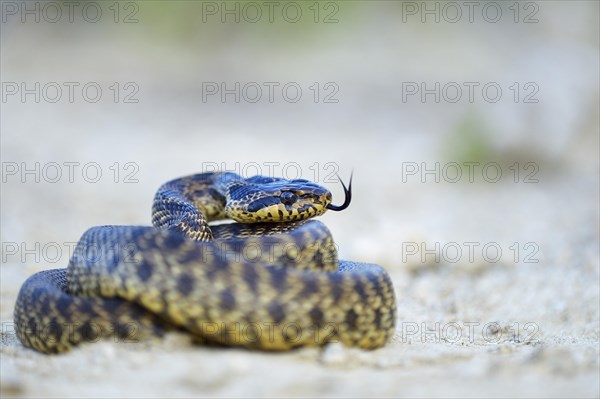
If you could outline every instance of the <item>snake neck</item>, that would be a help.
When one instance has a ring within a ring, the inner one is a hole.
[[[227,202],[231,200],[231,189],[245,184],[244,179],[235,173],[227,172],[210,172],[181,178],[170,181],[161,186],[155,196],[152,208],[152,221],[154,226],[160,229],[178,230],[190,238],[197,241],[208,241],[214,239],[208,222],[229,218],[226,212]]]
[[[243,223],[267,223],[298,222],[324,213],[331,200],[330,192],[314,183],[301,179],[289,180],[275,177],[259,176],[244,178],[233,172],[212,172],[188,176],[173,180],[160,187],[155,197],[153,205],[153,223],[155,227],[178,230],[194,240],[207,241],[214,238],[208,223],[215,220],[230,219]]]

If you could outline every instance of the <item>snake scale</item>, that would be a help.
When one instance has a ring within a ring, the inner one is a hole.
[[[336,247],[329,231],[322,223],[311,218],[330,210],[342,210],[350,204],[352,184],[343,187],[347,197],[341,206],[332,205],[329,190],[309,181],[259,176],[244,178],[230,172],[210,172],[183,177],[164,184],[156,193],[152,209],[152,226],[102,226],[90,228],[79,240],[67,268],[38,272],[27,279],[20,290],[14,310],[15,330],[24,346],[46,353],[66,352],[78,344],[112,336],[128,342],[161,335],[172,329],[188,331],[200,343],[243,347],[266,350],[287,350],[295,347],[336,342],[367,349],[382,347],[393,335],[396,318],[396,300],[392,283],[384,269],[377,265],[338,260]],[[234,219],[232,223],[208,224],[220,219]]]

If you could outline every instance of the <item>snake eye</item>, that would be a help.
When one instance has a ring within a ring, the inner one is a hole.
[[[297,195],[290,191],[285,191],[281,193],[280,198],[282,203],[286,205],[290,205],[296,202],[298,198]]]

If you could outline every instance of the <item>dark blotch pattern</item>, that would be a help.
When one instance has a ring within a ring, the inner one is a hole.
[[[338,303],[341,299],[344,293],[344,290],[342,286],[343,278],[342,274],[340,273],[334,273],[332,279],[334,283],[331,286],[331,294],[333,299],[335,303]]]
[[[96,317],[98,314],[93,302],[89,300],[82,300],[79,307],[79,310],[84,314],[91,317]]]
[[[145,282],[149,280],[152,275],[154,271],[154,267],[150,263],[146,261],[142,261],[137,267],[137,274],[141,281]]]
[[[63,317],[67,317],[70,312],[70,305],[72,304],[73,300],[67,296],[62,296],[57,300],[56,305],[56,307]]]
[[[278,302],[272,302],[268,305],[267,310],[268,312],[275,324],[276,323],[281,323],[285,318],[285,310],[282,304]]]
[[[270,273],[271,277],[272,286],[280,293],[284,292],[288,289],[287,276],[286,270],[272,267],[268,269]]]
[[[306,298],[310,297],[319,291],[319,286],[316,280],[317,279],[310,278],[305,281],[304,287],[300,294],[300,298]]]
[[[165,240],[165,244],[167,248],[173,249],[177,248],[181,245],[186,241],[186,237],[182,234],[175,231],[170,231]],[[202,226],[195,221],[186,219],[186,222],[190,229],[196,230],[200,230]]]
[[[363,282],[359,281],[355,281],[354,284],[354,291],[359,295],[362,302],[366,302],[368,299],[368,295],[364,288]]]
[[[258,282],[260,277],[253,266],[247,266],[243,269],[242,276],[244,281],[248,286],[253,293],[258,293]]]
[[[226,311],[230,311],[234,310],[236,306],[236,302],[234,293],[229,289],[225,289],[219,293],[220,301],[220,305],[222,309]]]
[[[379,328],[385,327],[383,325],[383,320],[382,313],[381,309],[377,309],[375,312],[375,317],[374,324]]]
[[[345,318],[345,322],[348,326],[351,329],[355,329],[357,325],[358,316],[354,310],[350,309],[346,314]]]
[[[323,324],[324,320],[324,316],[323,311],[316,307],[309,312],[309,315],[311,319],[317,327],[321,327],[325,324]]]
[[[180,292],[185,296],[189,295],[193,290],[194,288],[195,282],[193,277],[189,275],[184,273],[185,274],[180,275],[177,280],[177,287]]]

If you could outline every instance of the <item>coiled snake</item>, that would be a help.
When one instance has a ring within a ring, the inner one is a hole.
[[[396,316],[396,301],[391,280],[383,268],[373,264],[338,261],[336,248],[328,230],[321,222],[307,219],[324,213],[327,209],[340,210],[349,206],[352,191],[344,186],[346,200],[342,206],[331,205],[331,192],[316,184],[302,179],[290,180],[259,176],[244,179],[231,172],[213,172],[183,177],[164,184],[155,195],[152,212],[153,227],[119,226],[94,227],[85,232],[78,243],[67,268],[39,272],[26,280],[19,293],[14,310],[15,330],[23,345],[45,353],[65,352],[80,343],[110,336],[132,341],[161,334],[170,329],[181,329],[190,332],[198,342],[271,350],[284,350],[306,345],[320,345],[333,341],[363,348],[382,347],[393,334]],[[208,221],[230,218],[239,223],[209,225]]]

